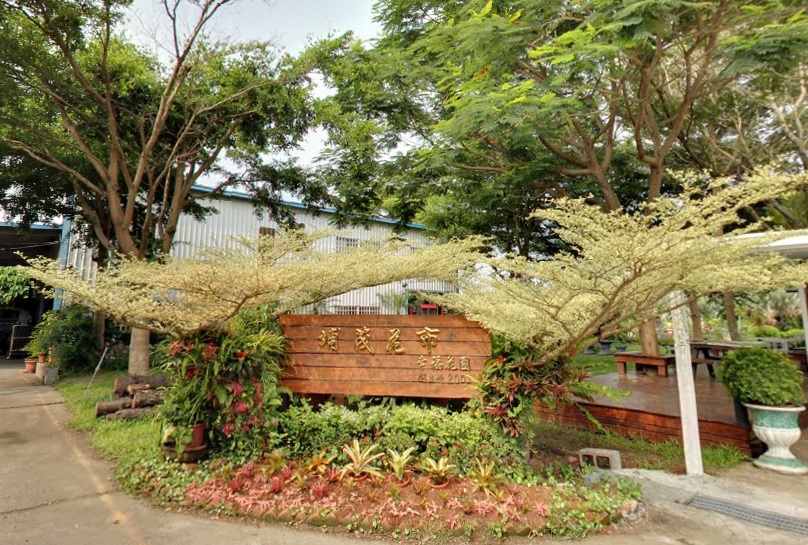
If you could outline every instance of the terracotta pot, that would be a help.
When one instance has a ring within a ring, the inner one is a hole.
[[[405,487],[411,484],[412,478],[412,474],[408,472],[403,475],[402,480],[398,480],[394,474],[392,473],[389,474],[387,479],[389,484],[400,487]]]
[[[185,445],[184,449],[196,449],[205,445],[205,423],[198,423],[192,426],[192,440]]]
[[[429,486],[433,488],[434,489],[444,489],[448,487],[450,483],[449,479],[448,479],[443,482],[438,484],[430,480],[428,482]]]
[[[37,361],[40,363],[45,363],[46,361],[46,354],[39,354],[37,358]]]
[[[25,360],[25,372],[28,373],[35,373],[37,361],[32,359],[28,360]]]

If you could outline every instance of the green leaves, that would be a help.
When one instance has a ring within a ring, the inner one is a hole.
[[[802,388],[804,377],[787,355],[769,349],[753,347],[755,348],[739,348],[728,352],[722,359],[717,371],[717,377],[727,388],[731,395],[742,402],[770,406],[799,405],[805,403],[805,395]]]
[[[21,296],[27,296],[31,287],[31,277],[15,267],[0,267],[0,304],[6,304]]]

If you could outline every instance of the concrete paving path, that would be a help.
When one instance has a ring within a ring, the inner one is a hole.
[[[54,389],[35,384],[33,377],[22,372],[22,363],[0,363],[0,522],[0,545],[275,545],[346,545],[356,543],[359,539],[312,530],[302,531],[248,521],[218,520],[208,517],[167,511],[152,507],[142,500],[128,497],[111,481],[112,467],[87,446],[87,436],[64,427],[70,415],[61,397]],[[792,514],[801,515],[808,506],[808,477],[783,477],[746,467],[736,470],[730,479],[693,479],[654,472],[635,473],[647,490],[645,514],[639,521],[624,525],[613,533],[586,538],[585,543],[594,545],[751,544],[805,545],[808,536],[773,529],[678,503],[695,492],[717,494],[723,490],[729,496],[755,504],[750,494],[765,491],[761,506],[781,510],[794,503]],[[789,491],[786,501],[772,500],[777,489]],[[510,537],[505,543],[522,544],[528,540]]]

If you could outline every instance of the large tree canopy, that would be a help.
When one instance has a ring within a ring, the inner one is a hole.
[[[443,231],[450,222],[473,232],[503,233],[499,246],[525,254],[545,248],[534,241],[545,233],[527,215],[549,197],[589,195],[606,210],[633,209],[664,194],[675,181],[664,173],[669,166],[706,166],[716,157],[685,149],[714,106],[732,86],[773,86],[791,90],[808,40],[808,21],[797,1],[688,2],[684,1],[604,0],[538,2],[533,0],[442,2],[431,0],[381,0],[375,5],[384,33],[371,49],[348,43],[326,74],[326,81],[336,89],[330,104],[344,115],[332,127],[326,174],[341,189],[347,209],[383,208],[406,220],[425,208],[424,220]],[[362,174],[362,184],[338,176],[353,166]],[[727,130],[718,143],[728,147],[733,137]],[[511,206],[515,202],[532,202],[530,207]]]
[[[283,189],[302,190],[301,171],[287,160],[268,161],[266,153],[287,151],[298,144],[312,120],[306,66],[263,43],[219,43],[205,37],[205,27],[226,0],[166,4],[165,19],[173,23],[174,35],[167,54],[156,56],[125,40],[118,25],[128,2],[78,3],[69,0],[43,3],[21,0],[0,2],[0,82],[5,90],[0,101],[0,129],[7,151],[5,162],[12,163],[21,153],[62,174],[56,178],[69,181],[73,200],[103,246],[137,257],[170,250],[180,213],[195,201],[190,187],[203,180],[223,185],[241,182],[261,187],[264,196],[278,196]],[[99,212],[98,203],[109,215],[109,230]],[[189,13],[195,14],[186,32],[181,31]],[[225,169],[224,156],[233,169],[238,176]]]
[[[181,213],[195,205],[194,185],[203,181],[216,184],[215,192],[231,184],[244,184],[280,212],[278,205],[282,190],[305,194],[308,186],[301,170],[283,154],[298,145],[314,118],[310,100],[307,59],[293,59],[265,43],[216,42],[206,35],[206,26],[230,0],[184,1],[163,3],[163,20],[172,33],[156,54],[129,42],[121,31],[121,20],[130,2],[126,0],[100,2],[3,0],[0,4],[0,131],[3,143],[3,165],[17,167],[30,165],[30,159],[43,165],[42,174],[54,174],[53,190],[64,191],[63,201],[75,208],[101,247],[138,260],[170,252]],[[137,334],[130,365],[146,366],[145,335]],[[17,195],[30,195],[31,171],[6,185]]]

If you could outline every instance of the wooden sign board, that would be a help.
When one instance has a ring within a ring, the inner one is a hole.
[[[293,392],[307,394],[336,394],[378,396],[394,396],[467,399],[476,395],[472,379],[478,378],[486,360],[491,357],[490,336],[482,327],[460,316],[392,315],[286,315],[280,317],[290,354],[290,364],[285,371],[283,384]]]

